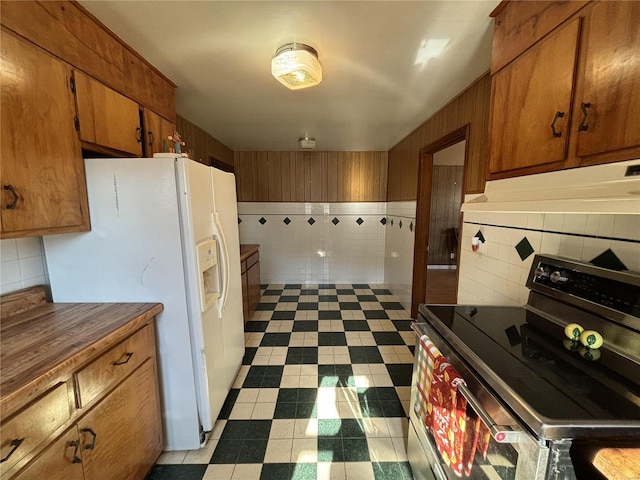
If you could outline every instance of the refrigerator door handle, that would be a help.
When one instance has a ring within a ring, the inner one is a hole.
[[[222,254],[219,262],[221,265],[221,272],[222,276],[221,281],[222,287],[218,303],[218,309],[219,317],[222,317],[222,312],[226,305],[229,288],[229,258],[227,242],[222,228],[219,221],[219,217],[217,211],[213,215],[214,224],[219,238],[219,246],[220,244]]]

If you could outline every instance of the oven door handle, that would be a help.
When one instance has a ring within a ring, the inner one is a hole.
[[[465,384],[459,384],[457,388],[467,402],[489,429],[492,436],[496,442],[514,444],[519,442],[520,434],[520,430],[514,430],[511,426],[503,425],[497,425],[489,414],[471,392]]]

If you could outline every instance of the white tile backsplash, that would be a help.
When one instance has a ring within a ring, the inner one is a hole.
[[[261,245],[261,283],[298,283],[307,284],[330,283],[361,283],[382,284],[384,280],[384,261],[385,227],[380,221],[385,215],[385,203],[275,203],[241,202],[237,205],[241,222],[239,226],[241,243],[256,243]],[[264,224],[259,223],[260,218],[267,220]],[[315,222],[311,225],[308,221],[311,217]],[[332,222],[334,218],[338,219],[337,225]],[[285,218],[289,218],[289,224],[284,223]],[[359,225],[358,218],[363,220]]]
[[[405,201],[403,202],[387,202],[387,216],[384,270],[384,283],[398,299],[405,309],[410,310],[412,289],[413,271],[413,263],[415,231],[410,228],[412,222],[415,228],[416,210],[416,201]],[[403,224],[401,229],[398,222],[402,220]],[[393,219],[393,226],[390,224]]]
[[[464,214],[458,303],[487,304],[522,304],[527,302],[528,292],[525,284],[535,253],[564,256],[580,261],[589,262],[610,248],[629,270],[640,272],[640,215],[622,214],[597,214],[502,212],[490,212],[472,211]],[[525,236],[534,250],[534,254],[522,261],[515,247]],[[471,238],[480,229],[487,241],[478,252],[471,252]]]
[[[16,239],[4,239],[0,240],[0,294],[4,294],[32,286],[42,284],[49,284],[48,276],[46,271],[42,241],[42,237],[27,237]]]

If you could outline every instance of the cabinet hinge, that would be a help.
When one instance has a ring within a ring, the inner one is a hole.
[[[70,80],[70,90],[74,93],[76,93],[76,85],[74,77],[71,77]]]
[[[74,124],[76,131],[79,131],[80,129],[80,125],[79,118],[76,116],[74,116]]]

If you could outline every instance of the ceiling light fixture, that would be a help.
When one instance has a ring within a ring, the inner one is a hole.
[[[288,88],[294,90],[310,87],[319,84],[322,79],[322,69],[318,59],[317,51],[313,48],[305,44],[297,43],[289,43],[277,49],[274,57],[271,63],[271,68],[272,74],[277,80]]]

